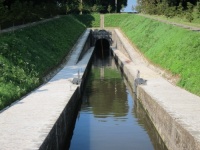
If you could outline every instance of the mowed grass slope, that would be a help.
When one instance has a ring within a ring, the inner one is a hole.
[[[11,104],[11,103],[32,90],[41,84],[42,78],[46,75],[56,66],[61,63],[62,59],[66,56],[79,37],[85,30],[89,26],[99,26],[99,15],[83,15],[81,19],[86,21],[82,23],[80,19],[76,16],[66,16],[41,24],[35,26],[29,27],[12,32],[8,33],[0,34],[0,95],[0,109],[1,109]]]
[[[191,31],[174,26],[163,23],[150,19],[141,16],[130,14],[114,14],[110,15],[105,15],[105,27],[120,27],[121,29],[127,36],[137,47],[151,62],[171,72],[175,76],[180,76],[180,79],[177,85],[191,92],[200,96],[200,32]]]

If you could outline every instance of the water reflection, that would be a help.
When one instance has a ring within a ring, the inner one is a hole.
[[[84,95],[84,99],[82,107],[83,110],[90,109],[90,111],[92,111],[94,115],[94,117],[101,118],[111,117],[111,116],[115,117],[119,117],[126,116],[128,112],[127,96],[126,92],[126,88],[122,81],[120,83],[121,79],[111,79],[109,80],[105,79],[103,80],[93,80],[95,81],[89,83],[89,88],[87,88],[85,93],[87,93],[88,94]]]
[[[113,65],[112,61],[106,61],[110,64],[104,64],[104,75],[103,79],[98,63],[102,68],[101,63],[95,62],[92,68],[89,79],[87,83],[86,88],[82,100],[82,104],[76,124],[73,137],[71,143],[70,149],[73,150],[119,150],[123,149],[128,150],[132,149],[137,150],[165,150],[166,148],[160,139],[159,135],[155,134],[156,131],[148,117],[146,113],[137,100],[133,100],[134,94],[129,92],[124,82],[119,73]]]
[[[134,106],[132,112],[133,117],[137,118],[138,119],[137,121],[139,125],[143,127],[148,134],[153,145],[154,149],[155,150],[167,150],[167,148],[157,131],[150,119],[143,107],[139,100],[137,99],[135,94],[131,91],[133,91],[126,81],[124,81],[127,88],[130,93],[131,96],[134,100]]]

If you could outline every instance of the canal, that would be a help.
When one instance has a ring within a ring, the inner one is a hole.
[[[73,133],[70,146],[70,150],[122,150],[120,149],[128,150],[132,149],[137,150],[167,150],[167,149],[142,106],[138,100],[136,99],[134,94],[119,71],[115,65],[115,61],[113,60],[111,55],[106,56],[108,57],[98,58],[96,54],[94,58],[86,85],[84,93],[82,97],[82,102],[77,118],[75,127]]]

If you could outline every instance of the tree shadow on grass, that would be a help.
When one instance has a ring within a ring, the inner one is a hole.
[[[92,28],[90,27],[94,27],[94,24],[98,24],[99,27],[99,23],[100,24],[98,20],[97,19],[96,17],[95,19],[95,15],[89,14],[85,14],[83,15],[72,15],[72,16],[82,23],[87,27]],[[98,22],[96,22],[97,20]],[[95,22],[97,23],[94,23]]]

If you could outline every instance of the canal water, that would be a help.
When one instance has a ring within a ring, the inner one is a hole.
[[[138,150],[167,150],[166,146],[165,146],[150,120],[138,100],[134,98],[134,93],[132,93],[128,85],[121,75],[116,66],[114,60],[109,57],[103,60],[95,57],[92,65],[90,73],[82,99],[82,104],[80,110],[78,114],[74,131],[70,146],[70,150]]]

